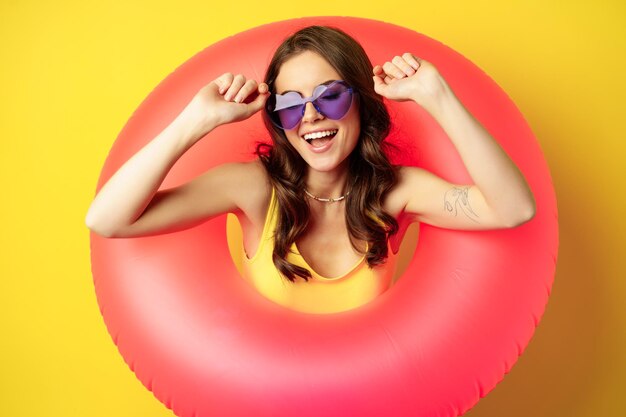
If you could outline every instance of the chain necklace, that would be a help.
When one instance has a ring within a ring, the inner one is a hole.
[[[326,198],[318,197],[310,193],[308,190],[304,189],[304,192],[310,197],[316,200],[321,202],[325,202],[329,203],[338,202],[345,199],[345,197],[351,192],[348,192],[345,194],[339,197],[335,198]]]

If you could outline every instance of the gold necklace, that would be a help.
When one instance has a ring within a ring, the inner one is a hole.
[[[338,202],[345,199],[345,197],[351,192],[348,192],[345,194],[339,197],[335,198],[326,198],[318,197],[310,193],[308,190],[304,189],[305,193],[310,197],[318,201],[323,202],[333,203],[334,202]]]

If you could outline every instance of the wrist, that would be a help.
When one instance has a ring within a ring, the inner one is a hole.
[[[192,145],[219,125],[218,121],[209,116],[199,117],[195,117],[186,112],[182,112],[174,121],[173,124],[180,133],[182,141],[187,142]]]
[[[449,108],[456,101],[458,101],[454,93],[443,77],[439,75],[436,81],[433,82],[425,92],[413,98],[414,101],[430,113],[435,119],[439,119],[443,114],[446,108]]]

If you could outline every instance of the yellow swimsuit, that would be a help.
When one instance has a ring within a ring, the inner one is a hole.
[[[272,261],[273,245],[273,235],[277,219],[277,203],[273,189],[261,239],[256,254],[250,259],[245,255],[242,238],[234,244],[235,261],[244,279],[268,299],[291,309],[309,313],[331,313],[353,309],[370,301],[390,288],[396,267],[397,256],[389,247],[389,256],[384,264],[370,269],[367,264],[364,256],[347,272],[339,277],[329,278],[321,276],[312,269],[300,254],[295,243],[292,247],[293,253],[287,255],[287,261],[310,270],[313,277],[308,282],[299,277],[292,283],[280,274]]]

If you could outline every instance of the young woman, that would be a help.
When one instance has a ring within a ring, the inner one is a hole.
[[[203,87],[170,125],[128,161],[104,184],[90,208],[85,222],[92,231],[108,238],[129,238],[185,229],[227,212],[236,214],[243,230],[243,277],[265,296],[290,308],[311,312],[336,312],[363,305],[389,288],[395,267],[395,255],[407,227],[413,222],[424,222],[443,228],[478,230],[514,227],[532,219],[535,209],[533,196],[522,174],[490,135],[462,105],[434,66],[408,52],[374,68],[359,43],[339,29],[314,25],[300,30],[279,45],[262,83],[227,72]],[[461,156],[475,184],[452,184],[420,168],[392,166],[383,151],[390,121],[382,98],[399,101],[411,100],[426,109],[443,128]],[[231,163],[213,168],[186,184],[171,189],[157,190],[171,167],[194,144],[218,126],[243,120],[260,111],[273,140],[272,145],[257,147],[258,159],[248,163]]]

